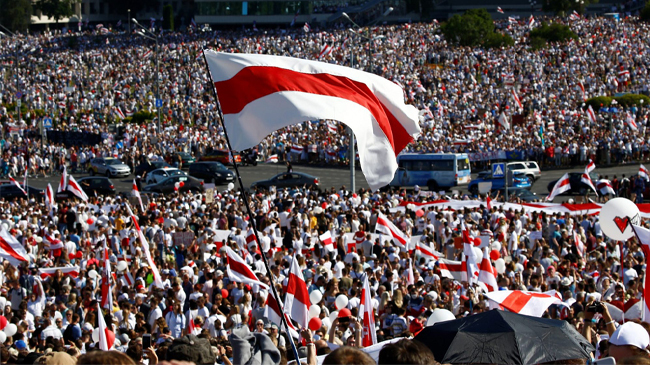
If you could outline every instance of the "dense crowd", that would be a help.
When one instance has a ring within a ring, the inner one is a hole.
[[[597,216],[524,211],[499,205],[457,209],[397,209],[429,198],[419,193],[332,190],[303,189],[255,191],[250,204],[255,216],[249,218],[240,191],[220,190],[212,197],[187,193],[144,197],[144,210],[125,197],[92,197],[87,202],[60,200],[54,208],[33,200],[0,201],[0,225],[25,248],[30,260],[15,267],[6,259],[2,265],[0,305],[4,310],[6,340],[0,351],[2,362],[79,363],[141,363],[145,355],[150,365],[166,359],[221,364],[248,363],[252,354],[275,364],[294,359],[290,337],[280,323],[269,321],[269,290],[232,280],[225,257],[227,246],[242,257],[259,280],[284,293],[293,259],[297,260],[310,294],[317,291],[313,316],[321,319],[319,328],[303,330],[294,340],[304,361],[315,365],[317,355],[330,355],[324,363],[354,359],[360,363],[408,363],[408,355],[423,354],[415,363],[434,363],[415,341],[396,341],[375,360],[359,352],[363,324],[358,320],[363,279],[369,279],[378,342],[410,337],[423,329],[435,309],[446,309],[459,318],[489,310],[485,287],[457,280],[442,270],[439,261],[374,233],[380,211],[408,237],[420,236],[421,242],[449,260],[462,260],[462,221],[473,236],[488,236],[489,248],[508,261],[496,278],[499,290],[557,291],[564,304],[550,306],[543,316],[569,321],[599,349],[595,356],[613,355],[620,359],[639,354],[650,344],[646,332],[623,336],[610,311],[623,310],[641,298],[645,261],[641,245],[633,239],[621,244],[604,236]],[[583,82],[587,96],[647,91],[647,25],[631,17],[620,21],[596,17],[569,22],[580,39],[534,51],[526,46],[528,24],[510,24],[508,30],[518,43],[512,48],[493,50],[448,47],[434,23],[371,27],[371,36],[383,35],[368,45],[359,36],[344,30],[168,33],[161,35],[159,77],[163,120],[133,125],[115,135],[107,123],[134,113],[154,110],[156,89],[153,44],[137,36],[89,31],[77,36],[50,34],[0,39],[5,56],[1,73],[0,99],[5,106],[15,102],[18,90],[28,111],[17,121],[10,110],[2,109],[6,138],[2,140],[4,173],[51,174],[65,166],[85,165],[93,156],[117,156],[127,161],[163,158],[181,149],[199,156],[211,149],[225,149],[216,104],[199,50],[211,48],[227,52],[259,52],[317,59],[326,42],[334,49],[321,59],[347,65],[353,52],[355,67],[368,69],[405,86],[405,97],[422,109],[422,135],[408,147],[409,152],[525,150],[529,157],[550,164],[584,164],[591,157],[598,162],[647,158],[647,110],[641,105],[598,116],[595,123],[579,110],[584,102],[577,83]],[[344,160],[349,138],[340,125],[330,121],[308,122],[274,132],[257,146],[263,158],[277,153],[279,159],[313,162]],[[101,133],[104,143],[88,146],[42,145],[37,135],[43,109],[52,117],[56,130]],[[519,114],[505,84],[514,83],[523,106],[523,119],[506,132],[496,120],[502,114]],[[102,318],[114,335],[113,353],[98,355],[97,330]],[[100,314],[98,306],[109,294],[102,290],[108,281],[113,300]],[[319,237],[329,231],[337,244],[328,250]],[[638,132],[625,124],[628,111],[637,119]],[[595,316],[588,308],[598,302],[610,302]],[[259,246],[251,238],[252,218],[260,234]],[[17,87],[13,75],[16,51],[19,78]],[[154,283],[153,265],[159,269],[161,285]],[[127,205],[136,212],[137,225],[132,221]],[[249,351],[246,344],[252,341],[262,346]],[[107,260],[114,275],[104,276]],[[307,147],[301,152],[291,152],[295,145]],[[618,346],[630,351],[621,356]],[[261,259],[268,256],[268,269]]]

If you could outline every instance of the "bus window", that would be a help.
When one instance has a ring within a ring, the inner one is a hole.
[[[429,165],[427,161],[414,161],[412,171],[425,171],[429,170],[428,165]]]
[[[470,169],[469,159],[465,158],[467,159],[458,159],[457,162],[457,171],[468,170]]]

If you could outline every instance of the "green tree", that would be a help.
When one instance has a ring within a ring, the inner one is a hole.
[[[78,0],[39,0],[36,4],[37,9],[38,9],[46,16],[55,20],[57,24],[61,19],[70,17],[75,14],[75,6]]]
[[[446,22],[441,27],[446,40],[451,44],[463,46],[471,46],[500,47],[514,44],[512,38],[506,35],[496,32],[493,20],[486,9],[472,9],[467,11],[462,15],[457,14],[453,16]]]
[[[576,11],[582,14],[585,10],[588,5],[598,3],[598,0],[583,0],[579,1],[571,0],[547,0],[543,2],[542,9],[547,12],[553,12],[557,15],[563,16],[567,15],[575,10]]]
[[[577,39],[578,37],[568,26],[555,23],[550,25],[545,22],[543,22],[541,26],[530,31],[530,44],[535,49],[543,48],[550,42],[563,42],[572,39]]]
[[[173,9],[172,5],[167,5],[163,6],[163,24],[162,22],[163,29],[167,29],[171,31],[175,30],[174,29],[174,16]]]
[[[152,8],[156,13],[159,8],[159,0],[131,0],[127,1],[121,0],[106,0],[109,10],[112,14],[127,15],[129,10],[132,17],[137,18],[137,14],[141,11],[147,8]]]
[[[0,13],[0,23],[12,31],[26,31],[31,23],[32,5],[31,0],[0,0],[0,7],[2,10]]]
[[[648,22],[649,20],[650,22],[650,2],[646,2],[645,6],[644,7],[640,12],[640,20]]]

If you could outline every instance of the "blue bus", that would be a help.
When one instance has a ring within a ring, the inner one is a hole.
[[[471,170],[469,156],[465,153],[432,153],[430,154],[401,154],[397,156],[398,168],[392,181],[391,180],[390,186],[402,187],[425,186],[431,191],[438,191],[442,188],[447,188],[470,184],[471,178]]]

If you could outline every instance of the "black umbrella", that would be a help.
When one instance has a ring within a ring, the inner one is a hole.
[[[566,321],[533,317],[499,310],[493,310],[460,319],[439,323],[423,329],[415,338],[431,349],[437,361],[444,363],[483,364],[533,364],[570,359],[589,358],[589,352],[594,351],[593,346]]]

